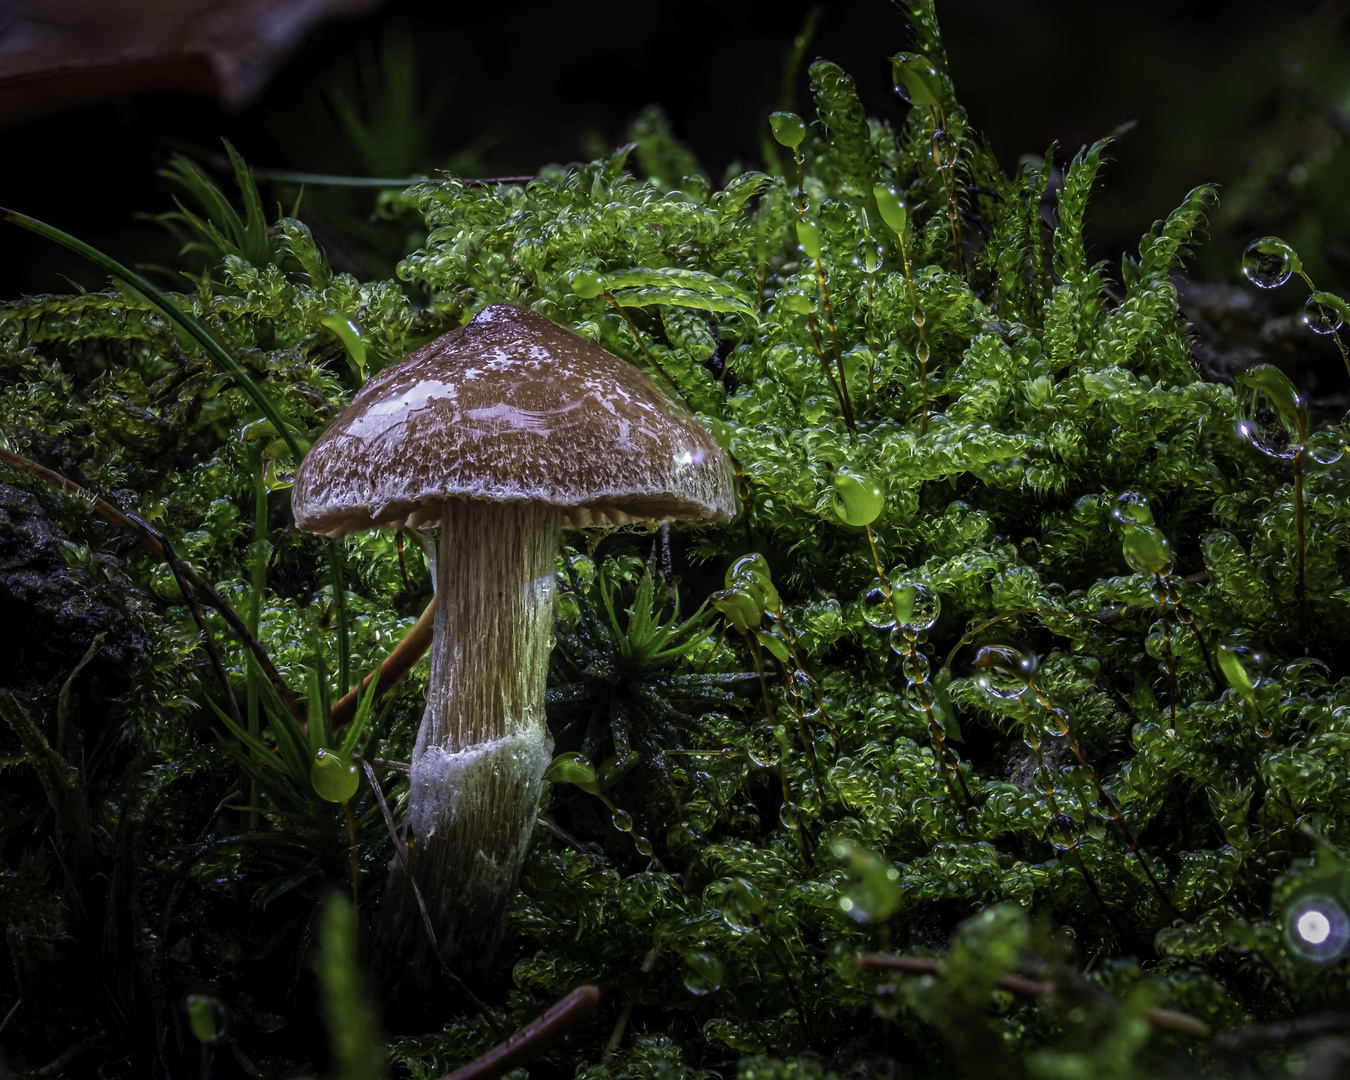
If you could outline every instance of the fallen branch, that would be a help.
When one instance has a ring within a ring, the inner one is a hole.
[[[600,991],[595,985],[584,985],[575,989],[536,1018],[525,1025],[507,1039],[473,1061],[443,1076],[438,1080],[494,1080],[547,1050],[593,1011],[600,998]]]
[[[376,691],[376,701],[403,678],[427,650],[432,643],[436,602],[434,595],[416,622],[382,663],[378,672],[379,684]],[[334,731],[348,724],[354,718],[360,697],[377,673],[372,673],[331,706],[331,717]]]

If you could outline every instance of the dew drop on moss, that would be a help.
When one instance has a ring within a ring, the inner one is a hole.
[[[724,922],[736,933],[746,933],[758,930],[761,924],[761,917],[767,910],[767,903],[758,888],[747,879],[737,877],[727,882],[718,902]]]
[[[1293,248],[1280,238],[1269,236],[1254,240],[1243,254],[1242,267],[1245,274],[1252,283],[1261,288],[1270,289],[1284,284],[1300,266],[1298,257]]]
[[[1127,490],[1118,496],[1111,516],[1124,527],[1129,528],[1136,526],[1150,526],[1154,524],[1154,518],[1146,497],[1137,491]]]
[[[885,502],[884,492],[877,482],[865,474],[849,470],[840,470],[833,479],[834,487],[832,505],[838,517],[847,524],[857,527],[870,525],[882,512]]]
[[[1341,902],[1323,893],[1303,893],[1285,908],[1283,920],[1283,935],[1287,948],[1297,957],[1309,963],[1320,965],[1330,964],[1344,955],[1350,945],[1350,916]]]
[[[706,996],[720,990],[724,976],[724,969],[721,960],[713,953],[703,950],[691,950],[683,954],[682,960],[684,965],[684,983],[689,992],[698,996]]]
[[[858,242],[855,260],[855,264],[868,274],[874,274],[881,268],[883,261],[883,250],[881,244],[869,233],[864,233],[863,238]]]
[[[769,119],[772,133],[774,138],[780,145],[794,149],[799,146],[804,139],[806,132],[806,126],[801,116],[791,112],[778,111],[771,114]]]
[[[224,1034],[225,1022],[225,1007],[219,999],[209,994],[194,993],[186,996],[184,1003],[193,1035],[201,1044],[213,1044]]]
[[[914,634],[926,633],[935,625],[940,613],[940,602],[938,596],[925,585],[913,582],[894,585],[895,612],[900,628]]]
[[[1305,310],[1301,321],[1316,333],[1324,335],[1331,334],[1340,329],[1344,321],[1337,310],[1329,306],[1324,306],[1313,297],[1309,297],[1305,306]]]
[[[863,619],[873,628],[882,631],[892,631],[896,626],[895,616],[887,590],[878,579],[874,579],[874,585],[862,596],[861,609]]]
[[[324,800],[335,803],[345,802],[355,794],[359,784],[359,770],[350,758],[333,750],[320,748],[315,755],[311,770],[311,783],[316,793]]]
[[[933,133],[931,155],[935,165],[940,169],[949,168],[954,162],[953,152],[954,148],[946,131],[939,129]]]
[[[1135,527],[1127,531],[1122,542],[1122,549],[1126,562],[1137,573],[1158,574],[1167,570],[1171,561],[1169,542],[1159,529],[1147,525]]]

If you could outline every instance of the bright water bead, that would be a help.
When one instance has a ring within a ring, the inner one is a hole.
[[[1342,327],[1344,321],[1339,311],[1330,305],[1319,302],[1318,297],[1314,295],[1309,297],[1305,305],[1305,311],[1302,317],[1303,323],[1316,333],[1323,335],[1328,335],[1334,333]]]
[[[1294,273],[1301,271],[1301,262],[1296,252],[1288,243],[1277,237],[1267,236],[1253,241],[1244,252],[1242,259],[1243,272],[1253,284],[1266,289],[1275,288],[1286,283]]]
[[[590,271],[580,271],[572,275],[570,282],[573,292],[582,299],[592,299],[599,296],[604,290],[600,275]]]
[[[334,750],[321,748],[315,755],[311,770],[311,783],[316,793],[327,802],[340,803],[349,800],[356,792],[359,785],[360,773],[354,762],[348,757]]]
[[[833,508],[838,517],[847,524],[857,527],[868,526],[880,516],[885,504],[884,490],[870,477],[863,473],[847,470],[840,470],[833,479]]]
[[[1338,899],[1320,892],[1309,892],[1298,897],[1286,907],[1282,921],[1283,937],[1290,952],[1303,961],[1320,966],[1331,964],[1343,957],[1350,946],[1350,918],[1345,907]]]
[[[737,877],[729,880],[726,884],[719,901],[722,918],[729,928],[738,933],[746,933],[759,929],[762,917],[768,910],[767,901],[757,887],[746,878]]]
[[[1112,517],[1126,529],[1138,526],[1150,526],[1154,524],[1153,516],[1146,497],[1137,491],[1124,491],[1117,499],[1112,511]]]
[[[798,147],[805,138],[806,130],[805,123],[799,115],[789,112],[779,111],[771,114],[769,119],[773,136],[780,145],[794,149]]]
[[[884,250],[882,244],[872,236],[871,232],[866,226],[866,217],[864,213],[864,228],[862,237],[857,244],[855,260],[855,264],[869,275],[874,274],[881,268],[884,258]]]
[[[1141,525],[1126,530],[1122,543],[1123,554],[1128,565],[1135,571],[1140,573],[1157,574],[1165,572],[1171,564],[1170,543],[1161,531],[1151,526]]]

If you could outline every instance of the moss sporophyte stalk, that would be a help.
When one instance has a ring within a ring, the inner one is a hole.
[[[1227,382],[1201,372],[1179,310],[1177,278],[1217,196],[1198,186],[1117,265],[1093,261],[1083,223],[1109,144],[1005,168],[968,126],[929,5],[913,4],[911,44],[890,57],[902,120],[869,119],[851,77],[827,60],[808,67],[812,101],[765,118],[765,167],[712,181],[655,111],[612,154],[498,183],[443,175],[384,198],[427,228],[390,281],[339,274],[299,217],[268,223],[249,167],[231,153],[238,196],[183,159],[169,170],[192,204],[172,221],[213,260],[184,292],[165,292],[121,261],[81,248],[115,278],[106,290],[0,304],[0,555],[22,545],[34,639],[0,701],[5,726],[0,913],[7,925],[0,1023],[11,1068],[35,1073],[73,1046],[106,1075],[184,1075],[237,1062],[252,1076],[333,1067],[334,1075],[439,1077],[493,1050],[484,1076],[521,1047],[583,1080],[949,1075],[1062,1077],[1287,1074],[1349,1004],[1344,965],[1350,943],[1349,474],[1344,421],[1273,363],[1250,363]],[[1336,358],[1349,308],[1279,237],[1260,237],[1242,262],[1252,293],[1302,281],[1307,348]]]

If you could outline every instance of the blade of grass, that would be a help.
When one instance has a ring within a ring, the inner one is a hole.
[[[0,217],[76,252],[138,291],[168,318],[179,325],[228,371],[274,425],[298,461],[304,456],[294,434],[271,399],[253,380],[246,371],[220,344],[197,318],[182,309],[146,279],[92,246],[53,226],[18,212],[0,206]]]

